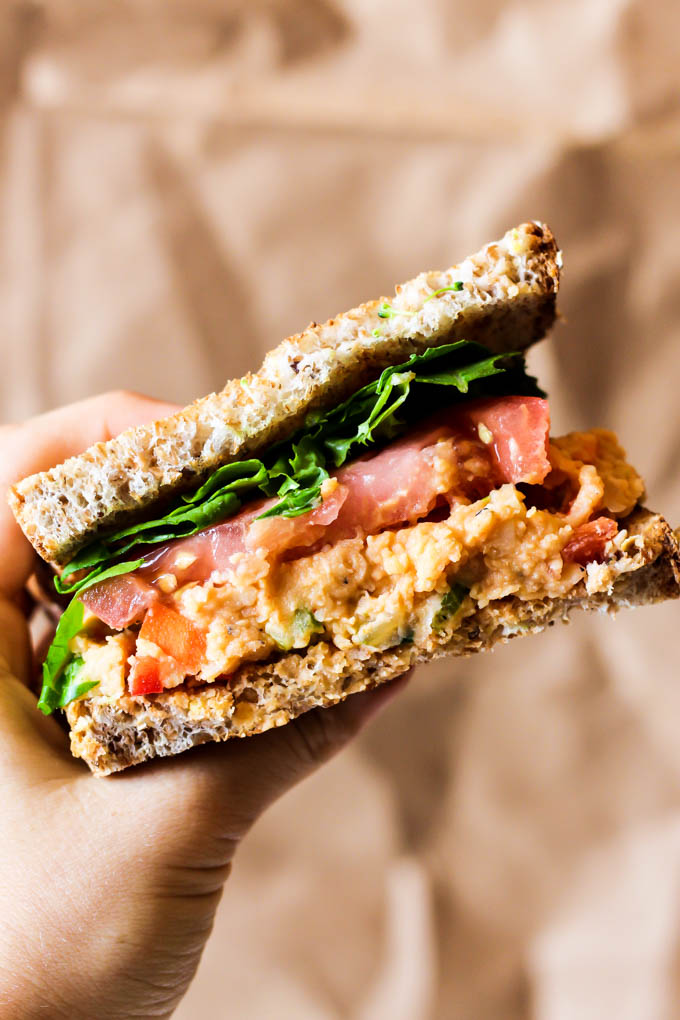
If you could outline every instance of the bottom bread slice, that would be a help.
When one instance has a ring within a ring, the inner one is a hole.
[[[156,757],[173,756],[203,743],[253,735],[285,724],[311,709],[334,705],[351,694],[371,688],[395,678],[411,666],[448,655],[469,656],[515,637],[539,632],[559,620],[566,622],[574,609],[611,612],[680,596],[680,556],[676,537],[663,518],[640,508],[624,523],[630,534],[643,539],[636,553],[636,568],[620,575],[607,589],[590,595],[583,580],[563,598],[523,600],[512,596],[493,602],[465,617],[457,628],[442,641],[431,639],[425,647],[407,643],[384,651],[372,651],[362,646],[343,651],[326,642],[319,642],[302,652],[288,653],[271,662],[245,665],[225,684],[212,684],[191,690],[185,687],[145,698],[127,696],[113,701],[96,695],[70,704],[65,712],[71,729],[71,749],[74,756],[82,758],[96,775],[104,776]]]

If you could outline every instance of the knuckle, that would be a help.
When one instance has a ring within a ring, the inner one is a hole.
[[[134,400],[137,400],[139,396],[135,391],[123,388],[108,391],[105,396],[109,401],[117,403],[128,403]]]
[[[333,708],[316,708],[293,721],[289,726],[294,750],[298,758],[306,765],[313,765],[326,761],[352,735],[352,727],[340,717]]]
[[[10,443],[15,438],[21,426],[14,424],[0,424],[0,443]]]

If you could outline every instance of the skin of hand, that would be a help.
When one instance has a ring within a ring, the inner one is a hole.
[[[172,760],[145,765],[105,779],[93,778],[86,767],[70,755],[67,736],[57,720],[39,713],[28,685],[35,667],[27,620],[26,586],[38,559],[14,520],[5,498],[7,486],[25,475],[45,469],[126,428],[173,413],[177,408],[132,394],[112,393],[45,414],[24,424],[0,427],[0,733],[0,792],[3,802],[0,824],[0,1018],[67,1020],[169,1017],[194,976],[238,844],[258,816],[273,801],[344,746],[403,685],[405,678],[353,697],[333,708],[309,712],[287,726],[249,739],[202,747]]]

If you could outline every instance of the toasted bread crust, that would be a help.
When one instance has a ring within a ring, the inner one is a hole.
[[[132,429],[45,472],[27,477],[10,488],[9,503],[27,538],[45,561],[65,564],[82,545],[124,523],[132,523],[152,503],[194,486],[221,464],[257,454],[267,446],[296,431],[310,410],[331,408],[385,368],[431,346],[459,339],[476,340],[496,352],[525,348],[542,337],[554,322],[560,261],[555,240],[547,225],[527,222],[446,272],[427,272],[398,288],[391,302],[395,308],[420,309],[417,314],[382,319],[377,315],[382,299],[366,303],[321,325],[313,324],[269,353],[257,374],[229,382],[221,392],[202,398],[172,417]],[[423,305],[425,297],[460,280],[464,290],[445,293]]]
[[[192,692],[182,689],[149,698],[124,698],[114,702],[95,697],[70,704],[66,711],[71,730],[71,753],[85,760],[95,775],[107,775],[158,756],[175,755],[200,744],[256,734],[285,724],[308,710],[333,705],[351,694],[388,682],[413,665],[444,656],[466,656],[490,649],[517,636],[539,632],[557,620],[567,621],[573,609],[613,611],[678,597],[680,593],[680,556],[676,538],[663,518],[640,508],[623,525],[643,539],[636,570],[621,575],[608,591],[589,596],[582,582],[564,598],[524,601],[512,596],[491,604],[468,617],[443,645],[430,642],[425,648],[407,644],[382,652],[369,653],[367,649],[355,648],[345,652],[321,643],[302,653],[290,653],[271,663],[245,665],[227,686],[210,685]]]

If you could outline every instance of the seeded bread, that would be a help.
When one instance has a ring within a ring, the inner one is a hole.
[[[616,552],[600,570],[607,571],[612,583],[601,593],[589,594],[584,580],[564,598],[524,601],[511,596],[473,612],[439,644],[435,635],[424,646],[404,645],[378,653],[359,647],[344,652],[322,641],[302,653],[289,653],[267,664],[247,664],[225,685],[215,684],[191,691],[181,689],[145,698],[124,697],[115,701],[95,696],[70,704],[65,711],[71,728],[71,753],[85,760],[95,774],[103,776],[156,757],[175,755],[199,744],[255,734],[286,724],[308,710],[333,705],[349,695],[393,679],[410,666],[444,656],[469,656],[521,635],[539,632],[558,620],[566,621],[574,608],[609,612],[673,598],[680,594],[680,556],[676,537],[662,517],[640,508],[624,523],[630,535],[639,537],[638,549]]]
[[[10,506],[28,539],[47,562],[65,564],[82,545],[124,523],[132,523],[153,502],[195,486],[220,465],[255,454],[298,429],[309,410],[331,408],[384,369],[428,347],[459,339],[476,340],[495,352],[523,349],[543,337],[554,321],[561,260],[551,231],[541,223],[525,223],[459,264],[443,272],[426,272],[398,288],[390,304],[399,314],[387,319],[377,315],[383,299],[366,303],[321,325],[315,323],[268,354],[258,373],[229,382],[221,392],[204,397],[172,417],[133,429],[53,468],[20,481],[9,491]],[[449,291],[423,304],[434,292],[458,282],[464,285],[460,292]]]

